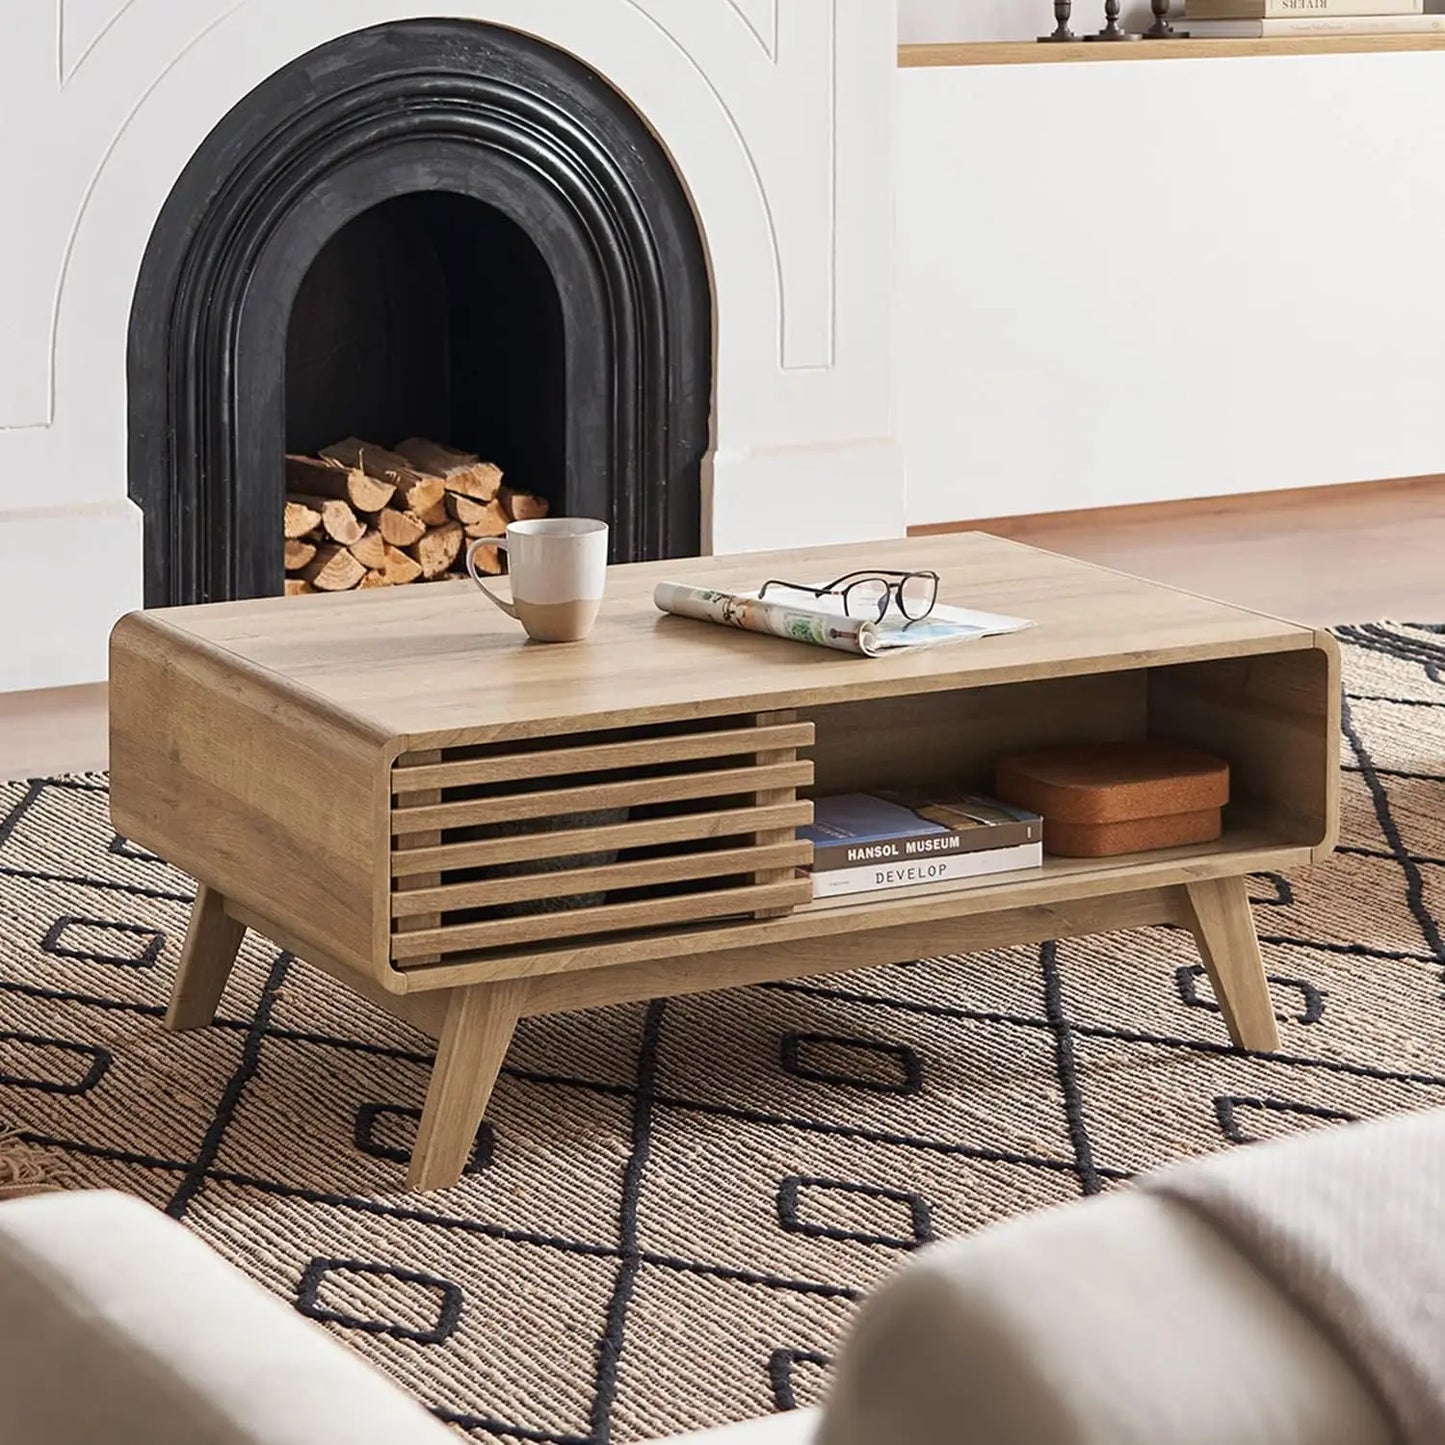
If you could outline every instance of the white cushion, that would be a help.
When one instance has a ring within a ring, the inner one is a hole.
[[[1392,1434],[1371,1394],[1335,1348],[1269,1281],[1191,1211],[1169,1200],[1133,1190],[1023,1217],[921,1252],[867,1301],[843,1351],[816,1445],[1220,1445],[1387,1445]]]
[[[0,1442],[10,1445],[317,1445],[455,1445],[456,1437],[409,1397],[321,1329],[233,1269],[177,1223],[134,1198],[109,1191],[40,1195],[0,1205]]]

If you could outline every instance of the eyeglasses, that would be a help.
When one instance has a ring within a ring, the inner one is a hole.
[[[845,616],[854,616],[853,607],[860,609],[857,615],[866,615],[871,608],[881,623],[892,601],[906,621],[920,621],[931,613],[937,602],[939,575],[933,571],[902,571],[890,569],[870,569],[849,573],[822,587],[773,579],[763,584],[758,594],[760,599],[765,598],[770,587],[804,592],[815,597],[842,596]]]

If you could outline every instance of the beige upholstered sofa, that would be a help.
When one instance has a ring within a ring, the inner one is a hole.
[[[1399,1438],[1369,1370],[1257,1265],[1180,1190],[1145,1186],[1011,1221],[918,1254],[867,1302],[841,1356],[827,1407],[690,1436],[690,1445],[1132,1445],[1280,1445],[1382,1445]],[[196,1238],[143,1204],[116,1193],[42,1195],[0,1205],[0,1445],[90,1445],[443,1445],[457,1437],[331,1337],[231,1269]],[[1227,1184],[1242,1176],[1297,1213],[1329,1194],[1348,1230],[1362,1207],[1378,1220],[1382,1206],[1370,1203],[1370,1175],[1380,1161],[1445,1139],[1439,1118],[1336,1130],[1328,1141],[1241,1149],[1217,1168]],[[1343,1160],[1357,1159],[1362,1175],[1348,1191],[1338,1185]],[[1415,1172],[1380,1180],[1394,1196],[1409,1195]],[[1407,1291],[1414,1272],[1395,1270],[1389,1299]],[[1409,1219],[1383,1210],[1385,1226],[1409,1235]]]

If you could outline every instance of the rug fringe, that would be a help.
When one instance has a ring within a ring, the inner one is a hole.
[[[74,1183],[75,1178],[59,1151],[41,1148],[24,1143],[18,1130],[0,1128],[0,1201],[45,1192],[60,1190]]]

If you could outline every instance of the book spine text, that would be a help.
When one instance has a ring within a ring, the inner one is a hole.
[[[813,895],[814,899],[916,886],[1040,866],[1042,862],[1042,843],[1034,842],[1009,847],[989,849],[904,862],[813,872]]]
[[[1041,822],[1020,821],[970,829],[965,831],[905,836],[863,843],[814,845],[814,872],[839,870],[867,865],[906,864],[932,858],[1011,847],[1041,839]]]

